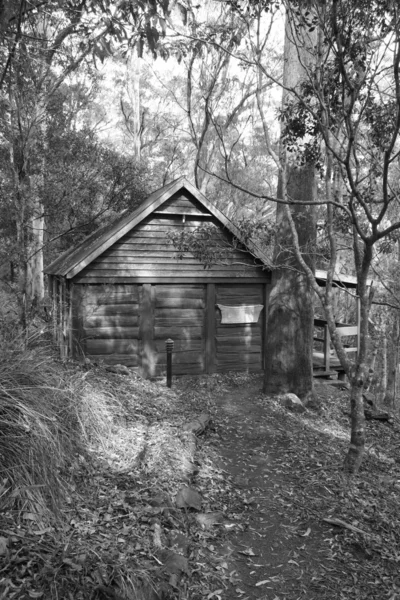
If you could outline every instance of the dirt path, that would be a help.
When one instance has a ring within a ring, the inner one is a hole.
[[[324,567],[329,569],[329,549],[330,533],[328,529],[299,518],[290,501],[297,478],[296,473],[290,473],[290,461],[281,432],[283,426],[260,399],[261,381],[256,381],[251,386],[228,392],[218,397],[216,409],[217,433],[220,439],[218,446],[224,469],[242,497],[246,507],[240,527],[234,527],[222,545],[216,549],[216,559],[230,572],[230,583],[228,589],[218,592],[221,598],[288,600],[305,597],[309,600],[329,597],[323,584]]]

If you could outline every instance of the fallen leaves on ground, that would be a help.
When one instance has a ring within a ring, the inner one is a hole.
[[[393,426],[372,421],[367,424],[368,444],[364,465],[358,477],[348,478],[340,469],[347,448],[349,431],[347,392],[318,384],[317,391],[322,400],[320,411],[295,416],[259,392],[254,392],[256,378],[245,375],[219,375],[180,379],[170,391],[164,385],[94,369],[87,376],[88,385],[100,386],[103,394],[118,392],[119,402],[108,441],[80,458],[66,492],[63,520],[43,528],[33,512],[3,513],[0,522],[0,600],[37,598],[65,600],[143,599],[216,600],[265,598],[291,600],[300,597],[319,600],[398,600],[400,596],[400,522],[400,438],[397,418]],[[228,401],[225,417],[218,409],[216,399],[238,393],[243,401],[257,404],[265,418],[261,421],[238,418]],[[183,425],[206,413],[211,414],[213,423],[198,441],[195,456],[191,437],[187,438]],[[265,565],[254,542],[280,556],[283,548],[288,558],[285,564]],[[266,496],[270,513],[266,518],[259,512]],[[316,548],[315,555],[303,554],[301,548]],[[227,472],[227,460],[234,466],[235,477]],[[224,461],[220,458],[222,444],[227,450]],[[184,457],[185,468],[177,468]]]

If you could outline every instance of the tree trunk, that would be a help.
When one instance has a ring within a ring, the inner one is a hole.
[[[368,379],[368,383],[366,387],[366,391],[369,391],[371,387],[374,377],[375,365],[378,352],[378,348],[375,345],[372,355],[370,366]]]
[[[133,139],[133,146],[135,158],[138,163],[140,162],[141,154],[141,133],[140,100],[140,63],[141,59],[138,55],[135,48],[133,48],[128,59],[127,66],[128,74],[127,79],[128,95],[131,105],[131,111],[130,116],[132,120],[132,125],[131,132]]]
[[[363,394],[363,385],[352,385],[350,398],[351,402],[351,433],[350,446],[344,462],[344,471],[351,474],[357,473],[361,465],[364,453],[365,439],[365,420]]]
[[[39,199],[36,199],[35,204],[32,208],[33,213],[30,219],[29,224],[27,252],[27,266],[26,289],[27,297],[31,306],[36,306],[44,297],[43,253],[44,235],[44,209]]]
[[[292,236],[283,205],[277,204],[277,239],[274,261],[276,268],[272,273],[272,287],[269,304],[266,345],[266,365],[264,383],[264,392],[270,394],[293,392],[303,399],[313,392],[313,371],[312,358],[313,336],[313,292],[309,283],[293,252]],[[281,170],[277,195],[279,199],[287,198],[294,201],[290,208],[297,231],[303,258],[309,267],[314,270],[313,250],[316,238],[316,211],[312,205],[296,205],[296,201],[314,201],[316,192],[315,169],[313,163],[298,167],[299,157],[281,151],[284,156],[284,178]],[[313,40],[307,35],[296,46],[292,40],[296,35],[287,18],[284,54],[284,88],[282,103],[284,107],[292,101],[292,95],[287,90],[296,89],[306,77],[304,66],[310,68],[315,62],[314,48],[316,44],[316,32],[312,34]]]
[[[386,392],[388,376],[388,362],[387,358],[388,348],[386,331],[382,340],[382,364],[381,375],[380,396],[379,400],[383,403],[384,399],[386,396]]]
[[[393,316],[393,322],[391,334],[386,343],[387,351],[386,353],[387,357],[386,361],[387,365],[386,374],[386,387],[383,402],[388,408],[394,408],[395,404],[396,383],[396,379],[398,359],[399,328],[399,317],[397,311]]]

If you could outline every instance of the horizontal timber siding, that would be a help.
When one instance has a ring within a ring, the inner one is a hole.
[[[75,312],[79,315],[80,331],[79,330],[80,346],[84,354],[93,360],[102,361],[108,364],[122,364],[132,367],[140,367],[139,318],[139,285],[101,285],[75,286],[75,289],[79,288],[79,304],[74,307]]]
[[[96,259],[73,280],[79,283],[86,283],[109,280],[114,282],[135,279],[152,282],[164,278],[200,279],[209,281],[226,278],[266,280],[269,276],[248,252],[242,252],[232,246],[230,236],[214,221],[215,234],[212,238],[213,242],[218,247],[220,255],[215,264],[206,269],[203,262],[188,252],[181,257],[171,240],[171,234],[186,231],[193,231],[207,222],[200,216],[186,217],[185,223],[180,215],[157,215],[153,214],[112,246]]]
[[[166,359],[165,342],[168,337],[174,341],[174,348],[172,360],[173,368],[173,374],[199,374],[205,372],[205,344],[204,333],[205,311],[205,285],[155,285],[154,339],[155,347],[157,353],[157,372],[162,374],[166,369]]]
[[[243,371],[259,371],[262,367],[262,358],[263,346],[262,325],[264,317],[264,309],[262,310],[257,323],[243,323],[221,324],[221,310],[217,306],[215,310],[216,324],[216,371],[223,372],[232,370]],[[231,306],[241,306],[263,304],[263,285],[227,285],[221,284],[216,286],[216,304]]]
[[[209,214],[206,208],[190,195],[185,193],[179,192],[174,194],[170,199],[163,203],[161,207],[157,211],[157,213],[162,213],[183,214],[187,215],[200,213],[205,215]]]

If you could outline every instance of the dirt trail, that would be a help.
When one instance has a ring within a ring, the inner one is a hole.
[[[220,443],[218,448],[227,476],[232,478],[248,507],[243,516],[245,522],[242,532],[233,527],[226,541],[217,550],[218,561],[223,561],[232,574],[230,587],[220,594],[221,598],[289,600],[305,597],[309,600],[327,598],[323,583],[324,566],[329,565],[329,530],[299,518],[298,512],[293,512],[290,500],[293,488],[296,484],[296,474],[288,472],[288,458],[282,435],[277,435],[282,426],[263,403],[261,397],[261,382],[257,381],[253,386],[227,392],[216,399],[216,420]]]

